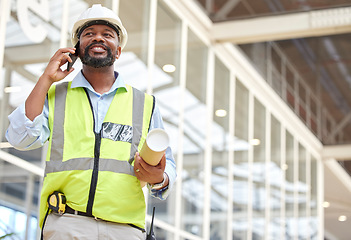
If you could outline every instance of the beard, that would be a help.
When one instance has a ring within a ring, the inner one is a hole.
[[[104,67],[111,66],[113,65],[115,61],[115,57],[112,55],[112,51],[110,48],[103,44],[99,43],[92,43],[86,47],[83,55],[80,55],[81,62],[86,65],[89,66],[96,68],[100,68]],[[97,58],[89,55],[88,50],[94,45],[100,45],[104,46],[107,52],[107,56],[103,58]]]

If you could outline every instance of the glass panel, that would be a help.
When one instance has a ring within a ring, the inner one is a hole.
[[[318,118],[318,111],[320,110],[319,105],[320,107],[320,104],[316,99],[311,96],[309,96],[310,101],[311,117],[310,119],[311,123],[311,130],[312,130],[314,134],[318,134],[318,131],[321,129],[319,128],[320,120]]]
[[[207,61],[208,49],[192,31],[189,31],[188,38],[187,69],[186,76],[187,80],[185,96],[185,109],[183,150],[184,152],[184,169],[181,177],[183,181],[182,194],[182,217],[181,221],[183,229],[196,235],[201,235],[203,222],[204,186],[203,162],[204,160],[206,132],[206,85]]]
[[[268,239],[282,239],[282,216],[282,199],[281,184],[284,178],[283,172],[281,166],[281,146],[282,148],[281,139],[281,125],[279,121],[273,116],[271,116],[271,160],[268,167],[269,171],[270,198],[270,223],[269,230],[270,228]]]
[[[287,103],[290,107],[290,108],[294,109],[295,107],[296,98],[295,93],[295,82],[296,76],[295,71],[289,66],[291,65],[286,65],[286,79],[287,83],[286,96]]]
[[[25,239],[32,240],[39,239],[36,237],[38,224],[37,219],[37,212],[39,200],[39,177],[35,177],[24,170],[8,163],[0,160],[0,171],[1,175],[0,188],[0,194],[2,195],[0,203],[0,238],[6,234],[13,234],[13,239]]]
[[[281,55],[281,51],[277,45],[272,45],[271,51],[272,71],[271,87],[274,89],[279,96],[282,96],[282,86],[281,88],[282,80],[282,63],[283,59]]]
[[[267,69],[269,64],[268,61],[262,61],[262,59],[268,59],[268,51],[270,51],[271,47],[271,45],[266,43],[267,42],[259,42],[261,43],[257,43],[238,45],[241,49],[246,55],[248,59],[259,73],[262,75],[267,82],[267,78],[268,80]]]
[[[249,141],[253,147],[254,158],[253,169],[253,191],[252,195],[253,203],[253,238],[258,240],[259,239],[264,239],[265,231],[265,224],[266,194],[266,189],[265,185],[266,179],[266,158],[265,154],[266,140],[266,113],[265,108],[255,97],[254,104],[254,138]]]
[[[286,190],[285,194],[285,199],[286,203],[285,207],[286,211],[286,231],[285,235],[286,235],[288,239],[296,235],[296,221],[294,217],[294,204],[295,200],[294,195],[295,191],[294,168],[295,168],[294,163],[294,139],[292,135],[287,131],[286,134],[286,165],[283,167],[286,169],[285,186],[285,190]]]
[[[1,103],[4,107],[0,113],[1,120],[0,141],[5,144],[1,144],[1,150],[16,156],[37,166],[41,167],[42,148],[30,151],[19,151],[6,144],[4,135],[6,129],[8,125],[7,116],[17,107],[25,101],[52,56],[59,47],[62,17],[62,1],[54,1],[44,0],[30,4],[24,0],[19,0],[10,5],[12,13],[7,24],[7,29],[5,39],[5,46],[4,69],[0,86],[0,91]],[[5,233],[16,233],[13,239],[38,239],[37,232],[37,218],[41,177],[33,175],[23,168],[18,167],[0,159],[0,237]],[[70,7],[79,12],[85,9],[86,4],[81,4],[81,1],[75,1]],[[74,19],[68,22],[74,22],[78,15],[77,14],[67,14]],[[68,46],[72,46],[69,42]]]
[[[248,109],[249,97],[249,92],[247,88],[242,85],[239,81],[237,81],[236,88],[235,113],[235,136],[234,151],[235,149],[234,158],[234,191],[233,195],[234,199],[233,214],[233,239],[247,239],[248,223],[248,196],[249,192],[248,177],[249,172],[248,163],[248,155],[249,145],[248,141],[249,113]]]
[[[299,237],[301,239],[305,239],[308,237],[309,231],[308,225],[307,210],[307,202],[306,204],[307,198],[307,192],[309,191],[309,187],[307,184],[306,170],[307,168],[306,150],[300,143],[299,145],[299,156],[298,167],[299,169],[298,174],[299,178],[298,176],[299,181],[297,185],[298,197],[298,216],[299,216],[297,220],[298,221]]]
[[[155,62],[152,83],[153,81],[153,93],[157,100],[157,105],[160,110],[164,122],[164,126],[170,138],[170,145],[172,149],[173,156],[176,158],[178,138],[179,110],[180,89],[179,86],[180,47],[181,29],[181,24],[180,19],[175,16],[162,2],[159,2],[157,10],[155,59]],[[156,217],[171,224],[174,224],[175,209],[174,205],[175,201],[175,194],[170,194],[167,201],[162,201],[150,196],[148,203],[149,204],[148,211],[151,216],[152,212],[152,205],[156,206]],[[176,190],[174,186],[172,191]]]
[[[144,92],[147,88],[148,71],[147,67],[149,27],[150,1],[140,0],[130,0],[128,1],[120,1],[119,12],[119,16],[122,21],[124,26],[127,30],[128,36],[128,41],[120,57],[116,62],[116,68],[123,78],[126,83]],[[153,81],[153,87],[156,82],[157,81]],[[157,76],[155,73],[155,80]]]
[[[230,75],[229,71],[218,58],[216,58],[215,65],[215,78],[214,101],[214,111],[212,128],[212,145],[213,149],[212,162],[212,167],[213,171],[212,178],[211,205],[211,239],[227,239],[226,232],[227,234],[227,220],[228,182],[228,152],[229,148],[228,144],[229,138],[229,113]]]
[[[166,231],[166,230],[154,226],[154,232],[157,239],[158,240],[165,240],[174,239],[174,234],[171,233]]]
[[[311,193],[310,206],[311,214],[309,226],[310,238],[311,240],[315,240],[318,239],[318,227],[319,223],[318,216],[318,163],[316,158],[312,157],[311,160],[311,186]]]

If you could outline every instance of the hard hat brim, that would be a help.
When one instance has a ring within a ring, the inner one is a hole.
[[[127,40],[127,33],[125,28],[119,23],[121,22],[116,22],[116,19],[108,18],[90,18],[88,19],[83,19],[76,22],[73,27],[72,32],[71,43],[72,41],[73,46],[75,46],[79,40],[79,36],[84,29],[88,26],[94,25],[97,24],[104,24],[111,27],[116,30],[116,31],[119,35],[119,45],[122,49],[125,47]]]

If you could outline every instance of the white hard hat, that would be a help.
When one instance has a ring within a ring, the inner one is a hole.
[[[84,29],[89,26],[97,24],[102,24],[107,25],[111,27],[116,30],[119,35],[120,47],[123,49],[126,44],[128,36],[127,37],[127,32],[122,23],[119,17],[111,10],[105,7],[102,7],[101,4],[94,4],[93,6],[82,13],[77,20],[72,28],[72,32],[71,41],[74,47],[79,40],[79,36]]]

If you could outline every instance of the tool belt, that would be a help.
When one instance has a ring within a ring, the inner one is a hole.
[[[57,191],[53,192],[48,198],[47,203],[48,201],[48,209],[52,210],[53,212],[58,213],[62,215],[67,213],[70,214],[78,215],[82,216],[91,217],[96,219],[98,218],[92,215],[84,212],[77,211],[66,205],[66,199],[64,194]]]
[[[67,214],[65,213],[71,214],[83,216],[90,217],[97,219],[97,218],[90,214],[83,212],[77,211],[73,209],[67,205],[66,204],[66,208],[64,213]]]
[[[66,205],[66,199],[64,194],[57,191],[53,192],[48,198],[47,203],[48,201],[48,208],[52,210],[53,212],[58,213],[62,215],[67,213],[70,214],[78,215],[82,216],[91,217],[97,219],[97,218],[90,214],[83,212],[77,211]]]
[[[98,218],[92,215],[85,212],[76,211],[67,205],[66,204],[66,199],[64,194],[57,191],[53,192],[48,198],[47,203],[48,201],[48,210],[47,215],[50,210],[61,215],[66,214],[71,214],[83,216],[87,217],[91,217],[97,220]],[[139,230],[146,233],[145,229],[139,227],[133,224],[128,224],[127,222],[127,226],[128,225]],[[44,218],[46,219],[47,216]]]

